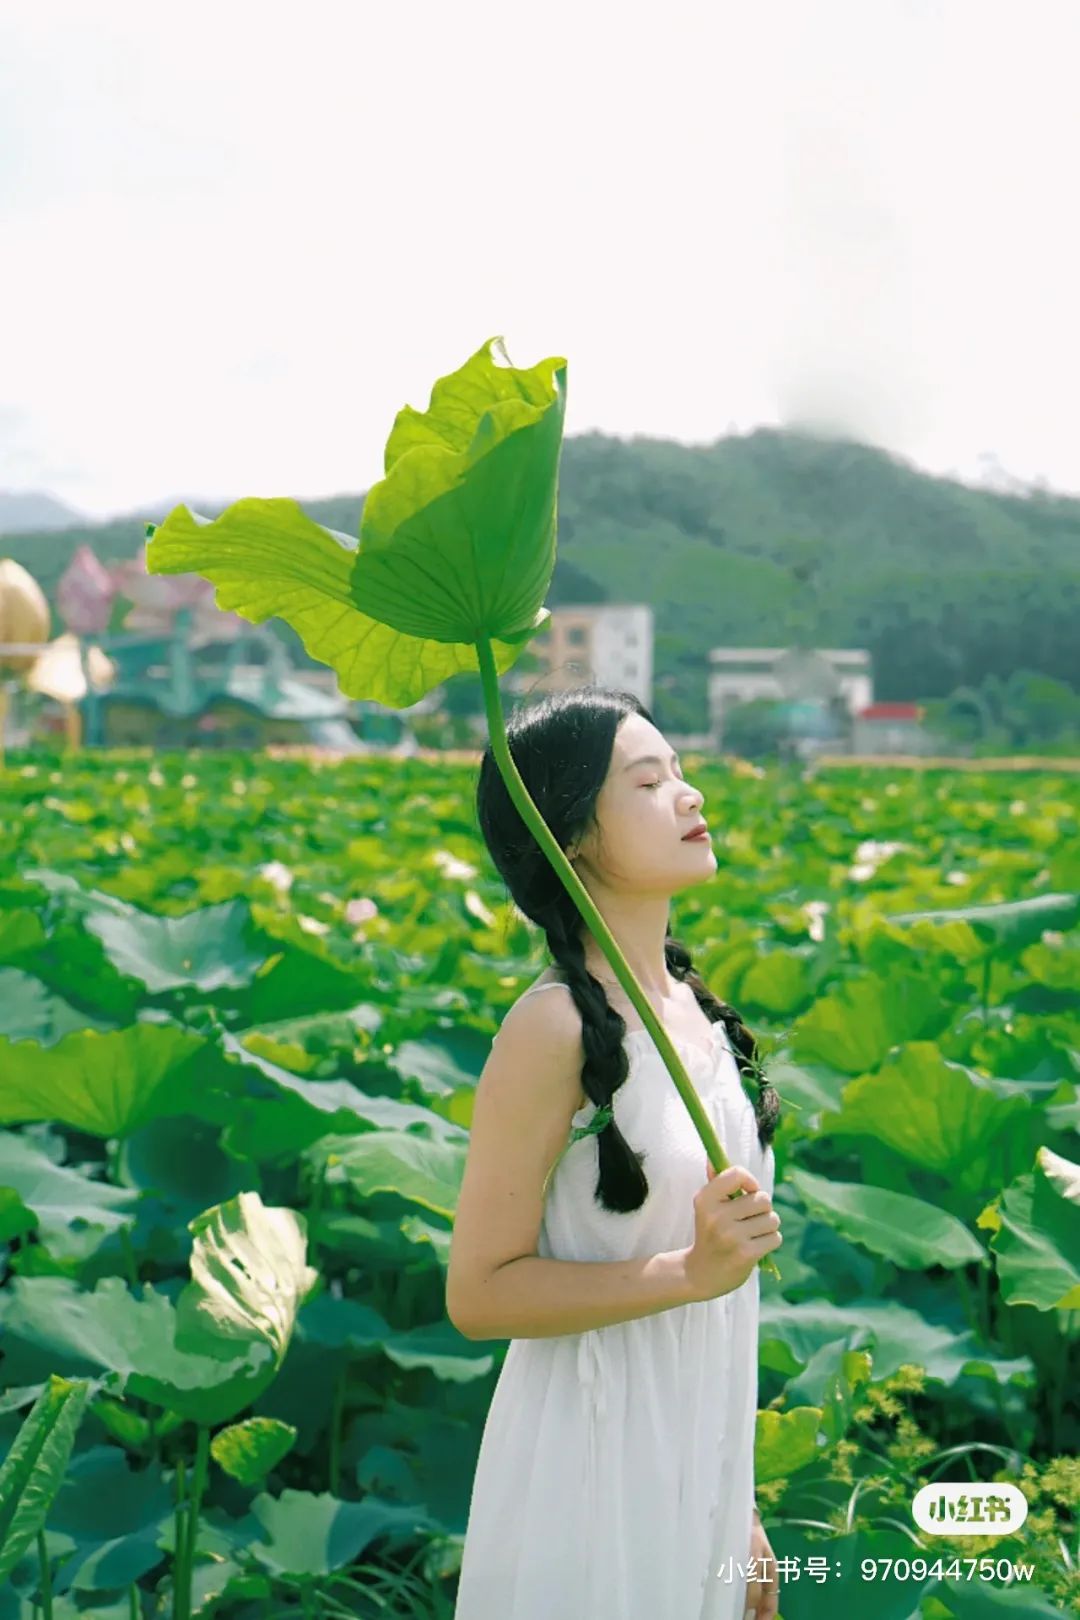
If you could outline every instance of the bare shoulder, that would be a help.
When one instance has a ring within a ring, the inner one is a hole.
[[[503,1018],[499,1034],[512,1030],[539,1030],[549,1032],[560,1042],[569,1041],[572,1046],[575,1036],[580,1043],[582,1023],[572,993],[556,970],[545,969],[543,973],[518,996]]]
[[[507,1055],[528,1060],[532,1065],[541,1064],[550,1076],[557,1076],[556,1089],[565,1091],[568,1084],[572,1087],[573,1108],[583,1107],[587,1102],[579,1080],[585,1057],[581,1017],[569,988],[556,970],[546,969],[514,1002],[503,1018],[495,1044]]]

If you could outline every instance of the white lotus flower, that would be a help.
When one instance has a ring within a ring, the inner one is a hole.
[[[440,849],[435,851],[433,861],[436,867],[447,877],[460,879],[464,881],[472,880],[478,876],[478,869],[466,862],[456,858],[448,851]]]
[[[294,875],[291,870],[280,861],[275,860],[258,866],[258,873],[280,892],[288,892],[294,880]]]
[[[355,925],[372,919],[378,915],[378,907],[373,900],[366,896],[351,899],[347,902],[344,912],[344,921],[350,925]]]

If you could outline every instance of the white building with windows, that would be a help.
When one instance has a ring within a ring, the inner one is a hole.
[[[653,702],[653,609],[645,603],[600,603],[553,607],[547,626],[528,642],[528,650],[545,664],[543,671],[521,672],[513,668],[505,678],[506,686],[520,692],[538,686],[548,692],[572,689],[591,683],[631,691],[648,708]]]
[[[848,713],[854,716],[873,702],[872,657],[867,649],[854,648],[802,650],[780,647],[711,648],[709,655],[708,693],[710,728],[718,742],[722,740],[725,713],[735,705],[761,698],[780,700],[819,700],[827,702],[840,697]]]

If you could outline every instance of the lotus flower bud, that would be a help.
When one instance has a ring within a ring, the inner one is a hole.
[[[44,646],[49,637],[50,615],[48,604],[39,584],[29,572],[13,559],[3,557],[0,561],[0,645],[8,643],[34,643]],[[0,671],[25,671],[33,666],[37,657],[37,653],[6,654],[0,651]]]

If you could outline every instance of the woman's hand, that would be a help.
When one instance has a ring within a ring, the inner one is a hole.
[[[751,1529],[750,1556],[757,1560],[763,1578],[747,1582],[746,1601],[746,1612],[753,1612],[756,1620],[777,1620],[779,1593],[778,1573],[774,1554],[760,1519],[755,1514]]]

